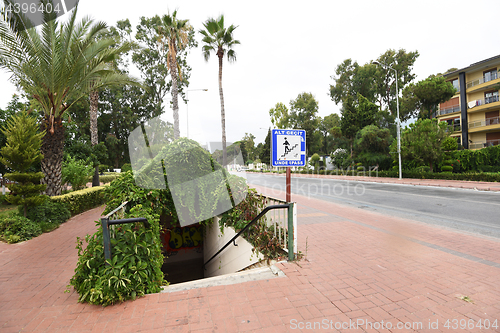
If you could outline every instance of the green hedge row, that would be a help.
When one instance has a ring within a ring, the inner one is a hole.
[[[68,208],[73,216],[103,204],[104,202],[104,191],[107,185],[101,186],[88,188],[78,191],[71,192],[63,195],[51,197],[51,201],[57,202],[64,203]]]
[[[454,180],[473,181],[496,182],[500,182],[500,173],[477,173],[471,172],[459,173],[443,172],[439,173],[429,172],[407,171],[403,171],[403,178],[426,179],[439,179]],[[378,177],[398,177],[398,171],[378,171]]]

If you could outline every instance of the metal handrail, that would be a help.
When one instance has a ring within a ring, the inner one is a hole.
[[[111,247],[109,226],[112,225],[126,224],[128,223],[143,222],[146,228],[149,228],[150,225],[146,218],[141,217],[135,218],[121,219],[113,220],[109,220],[109,216],[110,217],[121,209],[123,209],[128,202],[122,203],[119,207],[114,210],[101,219],[101,223],[103,231],[103,244],[104,250],[105,260],[111,260]],[[106,265],[108,264],[106,261]]]
[[[239,232],[233,237],[216,253],[206,262],[203,264],[203,268],[212,260],[238,238],[241,234],[247,230],[263,216],[269,211],[275,209],[281,209],[286,208],[290,209],[293,205],[293,203],[287,203],[289,204],[275,205],[268,206],[264,209],[249,223]],[[290,251],[290,243],[289,245],[289,259],[293,260],[293,247]],[[293,237],[293,225],[292,228],[288,230],[288,238]],[[290,211],[289,213],[289,221],[290,219]],[[290,221],[289,224],[290,227]]]

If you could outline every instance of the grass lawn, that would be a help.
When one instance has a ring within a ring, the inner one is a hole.
[[[9,216],[11,212],[17,212],[17,205],[9,205],[2,203],[4,204],[0,204],[0,218]]]

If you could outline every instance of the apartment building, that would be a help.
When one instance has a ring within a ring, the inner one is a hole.
[[[498,71],[500,68],[500,55],[474,63],[467,67],[443,75],[445,79],[457,88],[457,93],[449,101],[440,104],[436,115],[439,121],[445,121],[452,125],[454,131],[451,137],[456,137],[458,141],[462,144],[464,148],[473,149],[477,149],[500,144],[500,123],[499,119],[500,103],[499,99],[500,75]]]

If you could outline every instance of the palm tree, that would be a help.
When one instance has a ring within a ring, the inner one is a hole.
[[[158,41],[168,46],[167,59],[167,66],[170,71],[172,80],[172,97],[174,126],[174,140],[179,138],[180,136],[178,97],[178,84],[179,80],[182,81],[182,72],[179,64],[177,60],[177,53],[185,48],[189,43],[189,34],[192,28],[189,24],[189,20],[180,20],[176,18],[177,10],[171,14],[164,15],[161,19],[161,25],[157,27]]]
[[[64,25],[57,22],[55,13],[45,14],[39,32],[34,28],[25,29],[31,25],[23,15],[12,12],[13,17],[9,19],[4,18],[0,19],[0,68],[5,69],[11,73],[13,82],[35,100],[35,106],[43,112],[41,128],[47,132],[43,139],[42,150],[44,157],[41,163],[43,175],[42,183],[47,185],[46,194],[52,196],[61,194],[61,172],[64,138],[63,115],[74,103],[87,96],[92,91],[107,86],[126,83],[139,84],[134,80],[117,72],[107,64],[131,47],[128,43],[113,49],[115,41],[111,39],[99,39],[95,38],[107,27],[103,22],[94,23],[90,18],[84,18],[80,23],[76,23],[77,6],[69,19]]]
[[[200,33],[204,36],[202,40],[205,44],[202,49],[205,60],[208,61],[211,54],[213,52],[218,56],[219,64],[219,89],[221,108],[222,138],[223,154],[223,165],[227,166],[226,138],[225,125],[225,115],[222,82],[222,67],[224,54],[227,54],[227,58],[229,62],[236,61],[236,52],[232,49],[234,45],[241,43],[233,38],[233,32],[238,26],[231,25],[227,28],[224,27],[224,16],[222,15],[217,19],[210,18],[203,24],[206,30],[200,30]]]

